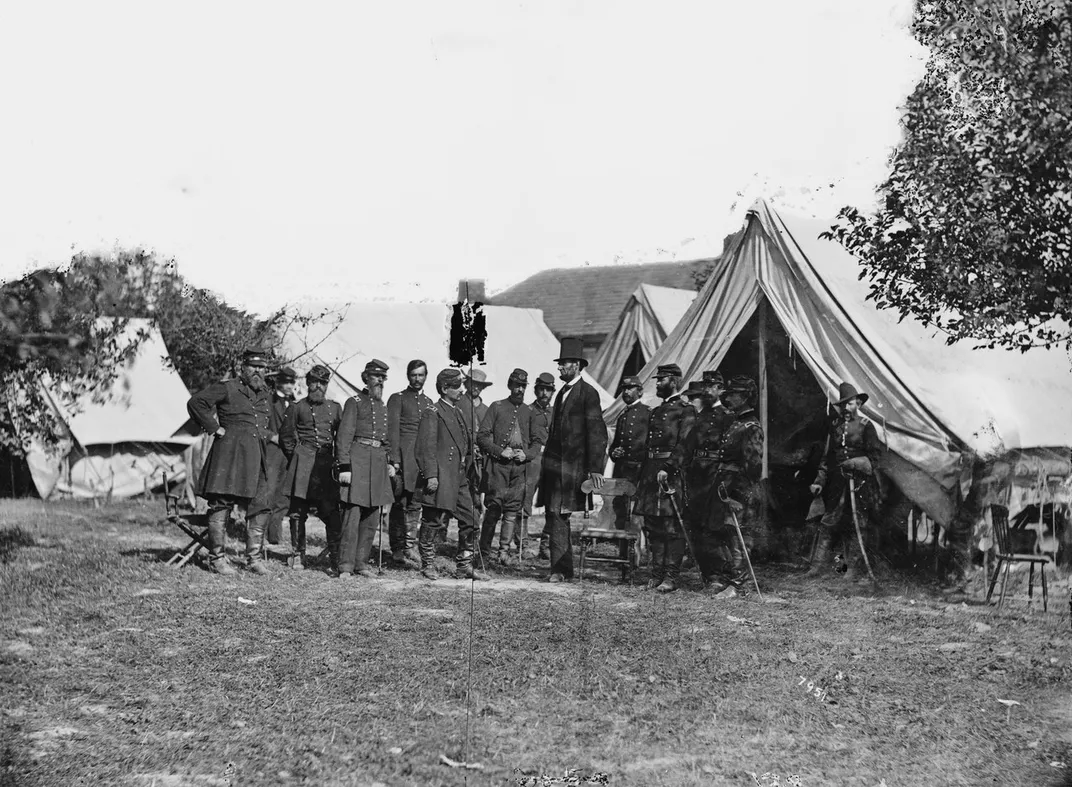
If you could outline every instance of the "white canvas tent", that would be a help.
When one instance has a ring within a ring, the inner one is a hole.
[[[346,304],[315,304],[306,308],[325,309],[342,317],[337,324],[329,317],[299,329],[291,329],[284,338],[282,355],[296,359],[292,365],[302,378],[313,364],[321,363],[334,371],[327,395],[341,403],[362,387],[361,373],[366,363],[374,357],[383,361],[390,367],[384,396],[406,388],[406,366],[410,360],[420,358],[428,364],[429,378],[425,392],[435,400],[434,379],[439,370],[451,365],[449,351],[452,306],[434,303],[405,303],[371,302]],[[515,367],[529,372],[529,386],[525,401],[530,401],[537,374],[548,372],[557,378],[557,367],[554,361],[561,345],[545,324],[540,310],[486,305],[481,308],[486,320],[487,335],[483,362],[475,360],[473,367],[483,369],[492,385],[483,396],[486,403],[508,396],[507,379]],[[603,406],[609,406],[614,399],[597,385]],[[585,379],[594,382],[585,372]]]
[[[185,477],[184,451],[198,439],[183,429],[188,417],[186,406],[189,394],[177,372],[166,363],[169,354],[158,331],[143,320],[131,320],[126,331],[129,338],[144,330],[147,334],[135,357],[119,372],[104,402],[94,402],[89,398],[79,401],[73,412],[62,405],[58,397],[46,387],[44,392],[68,433],[54,452],[36,444],[27,454],[27,463],[39,494],[44,499],[73,498],[130,497],[160,484],[162,472],[166,471],[170,481],[183,481]]]
[[[761,200],[751,208],[743,236],[723,258],[684,317],[644,369],[646,401],[654,400],[653,372],[658,364],[678,362],[687,382],[722,364],[736,337],[751,319],[776,319],[788,337],[793,356],[799,357],[831,402],[841,381],[848,381],[871,395],[862,412],[874,421],[888,446],[883,462],[884,471],[908,497],[940,524],[948,523],[973,482],[972,469],[976,457],[1000,458],[1009,469],[1010,478],[1069,474],[1069,448],[1072,444],[1072,380],[1068,358],[1063,352],[1036,350],[1024,354],[1000,350],[973,350],[970,341],[947,346],[942,336],[912,320],[898,321],[896,312],[882,311],[866,300],[867,284],[859,280],[859,263],[838,244],[818,238],[830,224],[782,215]],[[753,369],[730,370],[759,376],[761,421],[768,422],[765,352],[760,340],[759,363]],[[604,413],[611,424],[623,405],[618,401]]]
[[[640,359],[640,367],[651,357],[681,319],[696,296],[696,291],[640,284],[630,297],[622,312],[616,327],[603,341],[588,370],[591,375],[608,391],[615,391],[631,357],[638,353]]]

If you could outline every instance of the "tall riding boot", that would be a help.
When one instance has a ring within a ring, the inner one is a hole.
[[[304,569],[304,559],[306,548],[306,518],[297,515],[290,518],[290,529],[291,553],[288,557],[288,563],[289,567],[296,570],[300,570]]]
[[[811,566],[804,576],[812,577],[827,573],[831,570],[833,553],[832,546],[832,535],[829,529],[822,527],[818,535],[818,540]]]
[[[498,560],[501,565],[509,565],[514,561],[510,554],[515,528],[517,524],[515,520],[511,515],[508,514],[503,517],[499,540],[499,545]]]
[[[479,533],[479,543],[478,548],[482,556],[486,558],[491,554],[494,537],[497,524],[502,515],[502,507],[494,502],[487,506],[484,512]]]
[[[651,577],[646,585],[647,589],[655,589],[661,585],[665,577],[666,573],[665,559],[666,557],[666,543],[661,535],[655,535],[649,534],[649,541],[651,556]]]
[[[515,540],[518,545],[519,555],[525,559],[534,560],[537,556],[537,550],[533,548],[532,540],[530,539],[529,528],[529,517],[521,513],[517,519],[515,535]]]
[[[418,549],[419,530],[421,525],[421,512],[419,507],[414,510],[407,510],[405,521],[406,530],[405,537],[405,559],[415,568],[421,566],[421,560]]]
[[[420,527],[417,547],[419,551],[421,570],[422,575],[433,581],[438,579],[438,573],[434,564],[436,555],[435,540],[438,528],[427,522],[423,522]]]
[[[338,572],[339,565],[340,545],[342,527],[341,514],[336,504],[329,504],[329,509],[324,520],[327,546],[329,557],[329,564],[331,572]]]
[[[368,577],[374,576],[369,567],[369,559],[379,524],[380,513],[378,509],[372,509],[373,513],[362,517],[359,526],[358,531],[355,561],[353,572],[355,576]]]
[[[678,587],[678,582],[682,564],[686,549],[686,543],[683,537],[678,536],[669,538],[664,544],[666,566],[665,577],[656,589],[659,593],[667,593],[675,591]]]
[[[749,579],[748,566],[743,546],[739,537],[733,531],[732,536],[727,542],[729,557],[728,570],[730,583],[738,595],[747,595],[749,587],[748,583]],[[727,532],[727,536],[732,535]]]
[[[223,575],[232,575],[237,573],[226,558],[226,549],[227,525],[230,514],[230,507],[226,508],[217,508],[210,510],[207,520],[210,549],[209,562],[209,569],[215,573]]]
[[[246,554],[250,571],[262,575],[269,572],[263,558],[265,529],[270,512],[264,511],[251,516],[247,515],[247,523]]]
[[[456,558],[456,577],[460,579],[467,578],[475,580],[487,580],[491,578],[480,569],[473,567],[473,553],[470,548],[470,543],[472,536],[462,536],[460,532],[459,536],[458,551]]]

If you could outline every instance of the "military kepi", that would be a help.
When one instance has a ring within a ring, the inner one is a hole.
[[[574,337],[568,337],[561,340],[559,357],[553,360],[557,362],[576,360],[574,361],[579,361],[582,369],[589,364],[583,353],[584,348],[583,339]]]
[[[364,370],[367,373],[385,374],[389,369],[388,365],[382,361],[377,359],[373,359],[366,363]]]
[[[297,378],[297,374],[293,368],[288,366],[276,371],[273,375],[277,383],[295,382]]]
[[[705,385],[717,385],[721,386],[724,385],[724,379],[722,373],[717,370],[710,370],[708,371],[704,371],[702,377],[702,383]]]
[[[247,348],[243,354],[242,363],[249,366],[263,368],[268,367],[269,363],[268,353],[264,350],[259,348]]]
[[[536,379],[535,388],[544,387],[555,391],[555,378],[549,373],[545,372],[538,375]]]
[[[854,385],[844,382],[839,385],[838,400],[835,404],[840,406],[844,404],[848,401],[855,398],[859,400],[859,404],[862,405],[868,400],[869,395],[865,393],[859,393]]]
[[[667,364],[658,366],[655,376],[657,378],[674,376],[678,377],[682,376],[682,370],[678,364],[674,363],[675,364]]]
[[[516,367],[509,376],[508,380],[508,384],[517,384],[527,386],[528,384],[528,376],[526,371]]]
[[[306,379],[307,383],[314,382],[318,382],[326,384],[330,381],[331,373],[327,367],[318,364],[313,366],[306,374]]]
[[[643,386],[639,377],[635,376],[626,376],[621,381],[619,385],[618,392],[620,393],[628,388],[637,387],[642,388]]]

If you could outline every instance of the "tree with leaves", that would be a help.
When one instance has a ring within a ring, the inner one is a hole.
[[[827,236],[833,238],[860,259],[876,305],[919,320],[946,333],[948,344],[961,339],[976,340],[976,346],[1026,349],[1072,342],[1072,0],[919,0],[911,31],[930,51],[924,75],[908,99],[903,118],[903,139],[892,154],[890,175],[880,188],[880,208],[870,216],[853,207],[843,208]]]

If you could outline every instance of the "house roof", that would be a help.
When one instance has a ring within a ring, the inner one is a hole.
[[[485,300],[489,304],[541,309],[547,325],[556,336],[603,337],[613,330],[621,316],[623,307],[640,284],[691,290],[698,289],[694,274],[714,266],[715,258],[689,261],[547,269]]]

